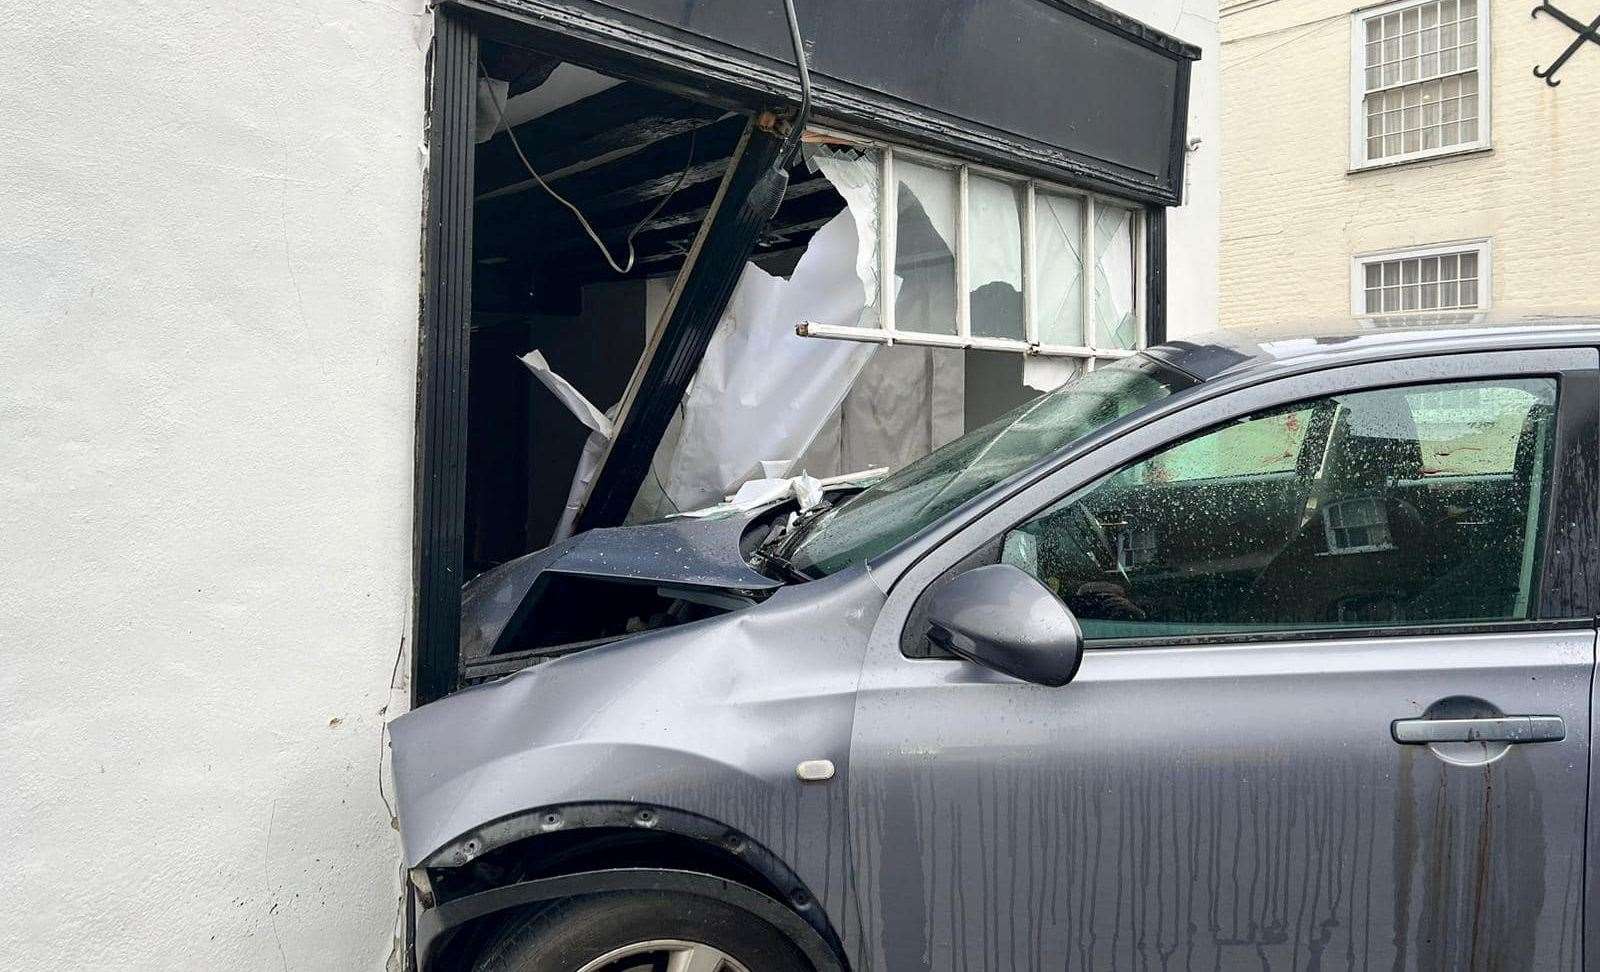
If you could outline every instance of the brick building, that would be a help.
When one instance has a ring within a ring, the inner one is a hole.
[[[1589,309],[1597,302],[1596,275],[1583,250],[1600,232],[1600,209],[1586,201],[1600,167],[1600,46],[1584,43],[1547,82],[1533,72],[1547,69],[1579,35],[1547,11],[1530,19],[1531,4],[1509,0],[1412,0],[1353,9],[1311,0],[1237,0],[1221,7],[1223,120],[1220,309],[1225,324],[1272,318]],[[1594,11],[1577,8],[1572,15],[1587,22]]]

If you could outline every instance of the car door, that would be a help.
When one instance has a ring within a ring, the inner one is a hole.
[[[1235,389],[1134,430],[1011,496],[897,577],[867,655],[854,728],[850,798],[864,954],[873,969],[1441,967],[1577,968],[1581,961],[1594,624],[1596,354],[1591,348],[1448,356],[1340,367]],[[916,608],[943,577],[1001,559],[1030,570],[1075,610],[1087,644],[1077,678],[1060,689],[1029,684],[931,650]],[[1452,401],[1479,403],[1480,417],[1451,425]]]

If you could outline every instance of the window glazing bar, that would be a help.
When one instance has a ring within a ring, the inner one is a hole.
[[[1084,346],[1048,345],[1031,346],[1020,340],[993,337],[949,335],[899,331],[891,337],[880,329],[813,322],[802,322],[796,325],[796,333],[801,336],[889,344],[1003,351],[1055,357],[1118,359],[1134,356],[1137,351],[1116,349],[1097,349]]]
[[[1095,248],[1096,200],[1093,195],[1085,195],[1083,208],[1084,216],[1083,228],[1081,305],[1085,344],[1092,350],[1098,346],[1098,336],[1094,313],[1094,300],[1097,276],[1096,252]],[[1085,364],[1086,370],[1093,371],[1095,364],[1094,358],[1090,357]]]
[[[1025,191],[1022,261],[1022,293],[1026,343],[1031,347],[1037,347],[1040,342],[1035,305],[1036,270],[1035,261],[1036,201],[1035,196],[1036,184],[1030,179],[1026,184]]]
[[[1147,270],[1147,250],[1145,213],[1136,209],[1132,214],[1133,272],[1133,298],[1135,311],[1136,329],[1134,345],[1136,349],[1143,349],[1147,344],[1147,297],[1145,283]]]
[[[956,292],[956,335],[963,339],[971,336],[970,301],[970,277],[969,258],[971,220],[969,210],[969,173],[967,165],[957,166],[958,191],[955,218],[955,238],[954,242],[956,263],[955,286]]]
[[[895,259],[897,208],[897,187],[894,169],[894,150],[885,144],[881,152],[880,212],[879,227],[879,324],[888,343],[893,343],[895,332]]]

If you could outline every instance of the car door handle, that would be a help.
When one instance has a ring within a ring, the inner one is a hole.
[[[1524,743],[1560,741],[1565,738],[1565,725],[1561,717],[1550,715],[1514,715],[1497,717],[1456,719],[1430,719],[1420,718],[1395,720],[1391,727],[1392,737],[1398,744],[1424,744],[1446,742],[1492,742]]]

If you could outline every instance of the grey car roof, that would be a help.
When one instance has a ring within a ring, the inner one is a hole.
[[[1147,353],[1204,381],[1249,371],[1273,371],[1320,355],[1345,361],[1370,360],[1459,351],[1478,351],[1600,343],[1600,314],[1589,313],[1522,315],[1418,315],[1400,318],[1348,318],[1314,321],[1290,321],[1235,327],[1175,339],[1147,349]]]

